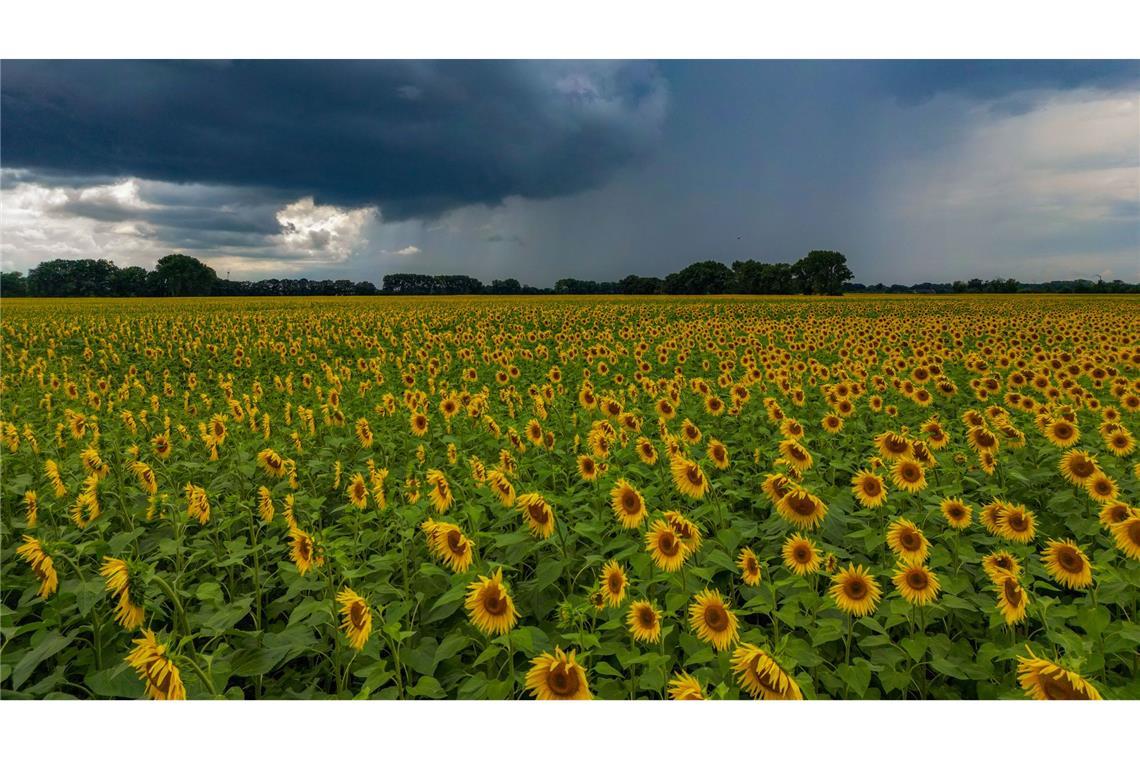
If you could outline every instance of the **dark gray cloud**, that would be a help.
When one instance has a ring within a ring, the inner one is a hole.
[[[190,61],[6,61],[0,89],[5,124],[0,139],[5,166],[74,175],[131,176],[165,181],[260,187],[314,197],[320,203],[381,206],[387,219],[428,216],[468,204],[495,204],[509,196],[551,198],[601,185],[617,169],[643,157],[652,149],[666,112],[667,88],[655,65],[643,63],[566,62]]]

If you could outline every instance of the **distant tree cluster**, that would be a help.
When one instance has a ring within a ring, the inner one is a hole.
[[[858,283],[851,283],[845,287],[846,292],[857,293],[906,293],[929,294],[993,293],[1052,293],[1109,294],[1140,293],[1140,284],[1133,284],[1117,279],[1111,281],[1082,279],[1072,280],[1056,280],[1038,283],[1023,283],[1011,278],[1001,278],[984,281],[975,277],[967,281],[958,280],[950,283],[939,283],[925,282],[912,285],[893,284],[888,286],[881,283],[870,286]]]
[[[107,259],[55,260],[44,262],[31,269],[26,277],[17,271],[0,274],[0,294],[10,296],[55,297],[135,297],[158,296],[259,296],[374,295],[379,292],[373,283],[343,280],[272,279],[253,282],[224,280],[218,277],[214,270],[194,257],[173,253],[158,260],[152,272],[137,266],[120,268]]]

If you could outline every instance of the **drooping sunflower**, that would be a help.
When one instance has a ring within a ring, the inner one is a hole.
[[[318,555],[313,539],[309,534],[297,527],[293,527],[290,531],[290,555],[297,568],[299,574],[303,576],[315,566],[323,565],[323,559]]]
[[[795,488],[795,485],[786,475],[775,473],[767,475],[762,483],[761,488],[773,506],[776,506],[781,499]]]
[[[687,497],[696,500],[703,499],[709,489],[709,483],[699,463],[682,456],[674,456],[671,462],[670,468],[674,484],[678,492]]]
[[[186,700],[186,691],[177,666],[167,653],[166,645],[160,643],[152,630],[142,630],[142,637],[133,640],[134,648],[125,660],[136,672],[145,685],[145,695],[154,700]]]
[[[260,519],[266,523],[271,523],[275,514],[275,509],[270,490],[265,486],[260,486],[258,490],[257,506]]]
[[[796,488],[785,495],[776,505],[777,511],[782,518],[796,527],[802,529],[813,530],[821,524],[827,513],[827,506],[818,497],[801,488]]]
[[[1013,505],[999,499],[995,499],[983,506],[980,516],[980,522],[991,535],[998,535],[998,524],[1002,514]]]
[[[881,596],[881,592],[873,576],[861,565],[857,566],[851,564],[846,568],[841,570],[832,577],[832,583],[829,592],[840,610],[856,617],[862,617],[873,612]]]
[[[607,605],[613,607],[618,607],[624,599],[627,591],[628,581],[624,570],[617,561],[612,560],[603,565],[600,581],[601,591]]]
[[[690,624],[697,638],[712,645],[714,649],[720,651],[728,648],[738,637],[738,624],[736,616],[729,608],[719,591],[707,589],[696,594],[688,610]]]
[[[673,572],[679,569],[687,559],[688,551],[678,535],[670,524],[662,520],[656,520],[651,526],[646,535],[646,548],[658,568],[667,572]]]
[[[473,553],[474,543],[464,535],[458,526],[450,523],[439,522],[429,519],[424,521],[420,527],[427,538],[428,546],[433,555],[447,564],[453,572],[458,573],[466,571],[473,561]]]
[[[1099,469],[1095,456],[1079,449],[1072,449],[1062,456],[1059,464],[1060,472],[1067,481],[1075,485],[1084,485]]]
[[[362,473],[354,473],[349,480],[346,492],[350,502],[358,509],[362,510],[367,507],[369,494],[368,488]]]
[[[632,636],[635,640],[647,643],[655,643],[659,641],[661,633],[661,614],[654,604],[645,599],[631,603],[626,622]]]
[[[1021,687],[1030,698],[1037,700],[1102,700],[1101,696],[1095,687],[1076,672],[1067,669],[1051,661],[1037,656],[1027,645],[1029,657],[1018,657],[1018,676]]]
[[[736,647],[732,657],[732,667],[737,676],[738,683],[753,699],[776,700],[803,700],[802,692],[795,681],[765,650],[751,644],[742,644]]]
[[[492,469],[487,471],[486,482],[489,485],[492,492],[502,505],[509,507],[515,503],[516,493],[514,486],[500,469]]]
[[[997,574],[994,581],[997,598],[997,608],[1008,626],[1012,626],[1025,619],[1027,614],[1028,596],[1017,577],[1009,573]]]
[[[428,493],[429,500],[439,514],[446,513],[455,500],[449,483],[443,472],[437,469],[429,469],[425,478],[431,487]]]
[[[1117,548],[1132,560],[1140,560],[1140,515],[1134,514],[1127,519],[1113,525],[1112,532]]]
[[[148,494],[153,496],[157,493],[158,487],[156,476],[154,470],[144,462],[140,461],[133,461],[129,467],[130,471],[135,474],[143,491]]]
[[[524,517],[531,533],[538,538],[547,538],[555,531],[555,516],[553,510],[543,496],[536,492],[519,495],[516,501],[516,507]]]
[[[738,566],[741,570],[741,577],[745,585],[752,586],[760,585],[761,579],[761,566],[753,550],[749,547],[746,547],[740,551],[738,558]]]
[[[557,646],[553,654],[545,652],[532,660],[532,667],[526,676],[526,687],[537,700],[587,700],[592,698],[588,685],[586,672],[576,661],[576,651],[565,652]]]
[[[664,518],[673,529],[684,545],[689,555],[696,553],[700,548],[703,538],[699,525],[687,518],[678,511],[672,510],[664,513]]]
[[[813,458],[811,454],[804,446],[794,439],[789,438],[781,441],[778,447],[781,455],[793,469],[802,474],[810,470],[813,465]]]
[[[610,492],[612,509],[615,516],[623,527],[633,529],[638,528],[648,515],[644,500],[638,491],[624,479],[619,479]]]
[[[996,453],[1000,446],[1000,440],[988,427],[982,425],[969,428],[967,435],[967,443],[973,450],[979,453],[983,452]]]
[[[997,521],[997,527],[998,535],[1015,543],[1026,544],[1033,540],[1036,534],[1035,519],[1034,513],[1023,505],[1013,505],[1002,511]]]
[[[259,465],[265,473],[273,477],[278,478],[284,477],[286,473],[285,461],[283,457],[273,449],[267,448],[260,451],[257,455],[257,461]]]
[[[866,508],[877,508],[885,502],[887,493],[883,479],[878,475],[862,468],[851,478],[852,491],[857,501]]]
[[[502,568],[498,568],[491,577],[481,576],[475,581],[469,584],[465,604],[471,622],[483,633],[488,636],[505,634],[513,628],[519,617],[502,576]]]
[[[926,488],[927,484],[924,468],[921,463],[908,457],[895,459],[891,472],[892,481],[896,488],[911,493],[917,493]]]
[[[898,519],[893,522],[888,530],[886,538],[888,546],[901,560],[907,563],[924,563],[929,553],[930,544],[920,529],[912,521],[905,519]]]
[[[948,525],[955,530],[962,530],[969,526],[972,520],[972,508],[960,499],[956,498],[944,498],[940,504],[940,510]]]
[[[367,601],[347,586],[335,597],[340,605],[342,620],[340,628],[346,635],[352,648],[358,651],[362,650],[367,642],[372,629],[372,613]]]
[[[17,548],[16,553],[29,565],[40,584],[37,594],[41,599],[46,599],[57,591],[59,584],[58,575],[52,558],[44,549],[39,540],[27,535],[22,535],[23,543]]]
[[[940,583],[935,573],[930,570],[920,563],[900,563],[892,581],[902,597],[908,602],[917,606],[923,606],[936,600],[940,590]]]
[[[1124,521],[1133,515],[1133,511],[1125,502],[1113,501],[1103,505],[1099,512],[1099,520],[1103,527],[1110,531],[1116,524]]]
[[[116,597],[117,604],[115,620],[127,631],[138,629],[146,616],[143,608],[142,589],[137,575],[132,573],[128,562],[106,555],[99,574],[105,578],[105,587],[109,593]]]
[[[699,681],[688,673],[682,672],[677,674],[669,680],[668,691],[669,699],[677,701],[693,701],[705,699],[704,690]]]
[[[1087,556],[1072,540],[1049,540],[1042,554],[1043,563],[1050,574],[1055,580],[1070,589],[1076,590],[1086,588],[1092,584],[1092,569]]]
[[[1100,503],[1106,503],[1115,500],[1119,494],[1119,489],[1114,479],[1102,471],[1099,470],[1084,483],[1085,490],[1091,498]]]
[[[657,450],[651,440],[645,436],[641,436],[637,440],[635,447],[639,458],[643,463],[649,466],[653,466],[657,462],[658,456]]]
[[[796,533],[787,538],[782,548],[782,554],[785,566],[796,575],[803,576],[817,572],[821,566],[822,558],[814,543],[808,538]]]
[[[35,490],[26,490],[24,496],[23,502],[25,509],[25,519],[27,528],[32,529],[36,527],[38,520],[38,506],[39,502],[37,494]]]
[[[983,570],[992,582],[996,584],[999,577],[1005,574],[1010,574],[1016,577],[1020,576],[1021,570],[1020,564],[1013,555],[1005,551],[996,551],[983,558],[982,563]]]
[[[904,457],[909,456],[911,452],[911,445],[907,437],[891,431],[887,431],[875,437],[874,440],[883,459],[891,461]]]
[[[710,438],[706,452],[708,457],[713,463],[716,468],[722,470],[727,469],[730,465],[730,460],[728,450],[724,443],[715,438]]]

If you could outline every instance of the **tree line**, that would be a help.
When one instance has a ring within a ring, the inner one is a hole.
[[[16,271],[0,274],[0,295],[42,297],[272,296],[423,295],[527,295],[554,294],[647,295],[768,294],[772,295],[866,293],[1005,293],[1028,292],[1083,293],[1140,293],[1140,285],[1116,280],[1111,282],[1080,280],[1028,284],[1009,279],[955,281],[951,283],[921,283],[913,285],[866,285],[852,282],[853,276],[841,252],[816,250],[794,263],[770,263],[752,260],[736,261],[731,266],[712,260],[696,262],[663,278],[631,275],[613,282],[562,278],[550,289],[521,284],[516,278],[496,279],[487,284],[467,275],[435,275],[399,273],[384,275],[381,289],[369,281],[290,279],[239,281],[219,278],[213,269],[194,257],[177,253],[160,258],[151,272],[139,266],[120,268],[107,259],[51,260],[32,268],[26,276]]]

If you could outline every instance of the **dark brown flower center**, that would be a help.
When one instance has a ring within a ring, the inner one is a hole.
[[[728,628],[729,624],[729,620],[725,610],[719,603],[712,603],[705,607],[704,616],[704,621],[707,627],[718,633],[722,632]]]
[[[578,693],[580,686],[580,679],[576,669],[569,668],[566,664],[560,663],[547,673],[547,685],[551,692],[560,697],[569,697]]]

